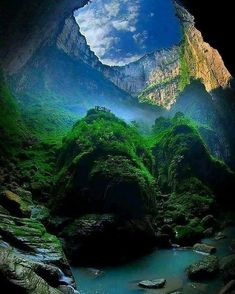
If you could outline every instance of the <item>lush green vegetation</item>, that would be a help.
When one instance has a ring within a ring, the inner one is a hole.
[[[141,103],[146,102],[150,104],[157,105],[157,101],[151,101],[151,100],[148,96],[154,91],[158,89],[166,87],[169,84],[176,82],[178,79],[178,77],[174,77],[176,78],[169,78],[150,84],[139,94],[138,98]]]
[[[180,50],[180,73],[179,88],[179,92],[182,92],[185,88],[186,86],[190,84],[190,75],[189,64],[187,60],[187,58],[191,58],[192,57],[189,51],[191,49],[189,49],[190,47],[187,42],[187,36],[183,32],[184,36],[181,43]],[[187,56],[188,55],[190,56]]]
[[[164,218],[169,220],[179,242],[184,243],[197,239],[202,235],[204,228],[200,223],[199,219],[214,212],[218,203],[225,205],[231,203],[229,196],[234,189],[234,174],[225,164],[212,156],[200,135],[199,130],[208,126],[198,124],[187,118],[182,113],[178,113],[172,118],[158,118],[151,130],[143,125],[140,127],[136,121],[129,124],[118,118],[107,109],[99,107],[88,111],[86,116],[78,121],[68,133],[69,126],[77,119],[59,107],[55,110],[47,104],[44,108],[42,104],[32,105],[24,114],[22,120],[17,104],[1,78],[1,94],[2,102],[0,122],[2,140],[0,144],[1,149],[15,153],[15,162],[18,178],[41,200],[49,200],[53,212],[69,216],[77,216],[92,213],[113,213],[129,218],[141,218],[148,215],[155,220],[158,226],[164,224]],[[26,130],[25,125],[31,130],[30,135]],[[65,124],[67,128],[60,128]],[[160,208],[162,216],[158,214]],[[51,195],[51,187],[54,187]]]
[[[152,146],[153,154],[155,156],[156,174],[162,193],[168,194],[168,198],[165,202],[165,216],[171,219],[177,223],[182,222],[185,226],[192,218],[201,217],[212,212],[215,208],[215,203],[217,203],[222,195],[223,198],[221,204],[226,206],[227,202],[231,204],[229,189],[234,192],[234,173],[222,162],[212,157],[199,134],[197,126],[195,123],[185,118],[182,114],[178,113],[173,119],[167,119],[161,118],[156,120],[154,128],[155,135],[149,141],[150,146]]]
[[[4,156],[8,156],[12,157],[19,151],[20,147],[27,136],[27,132],[22,120],[17,102],[11,93],[5,82],[4,77],[0,70],[0,154],[4,154]]]
[[[137,132],[136,128],[128,125],[108,111],[93,109],[89,111],[84,119],[78,121],[72,130],[65,138],[60,152],[60,156],[58,164],[58,179],[56,189],[57,193],[56,202],[58,206],[58,199],[65,212],[65,205],[70,206],[69,211],[73,210],[78,211],[85,207],[90,212],[95,212],[99,211],[141,215],[150,202],[155,200],[155,189],[153,173],[153,158],[149,148],[147,148],[145,140]]]

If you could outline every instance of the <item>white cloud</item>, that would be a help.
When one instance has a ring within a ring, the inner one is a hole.
[[[120,30],[132,32],[136,31],[136,28],[133,24],[132,26],[128,20],[115,20],[117,21],[113,21],[112,24],[115,29],[119,31]]]
[[[117,17],[120,11],[120,3],[116,2],[112,2],[108,4],[105,4],[104,6],[107,12],[110,16]]]
[[[138,21],[139,11],[139,0],[109,0],[104,4],[105,0],[97,0],[79,10],[75,14],[76,20],[80,27],[82,34],[86,36],[87,42],[91,48],[101,60],[103,62],[106,54],[111,48],[118,45],[119,40],[116,36],[115,32],[122,31],[133,33],[136,31],[136,25]]]
[[[137,45],[138,44],[141,48],[145,48],[145,43],[148,38],[148,33],[145,29],[143,32],[139,33],[133,35],[133,38]]]

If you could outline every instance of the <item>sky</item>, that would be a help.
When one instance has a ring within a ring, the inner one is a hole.
[[[85,36],[90,47],[104,64],[113,65],[123,65],[134,61],[140,58],[147,53],[164,48],[168,48],[179,42],[181,33],[179,21],[175,15],[174,7],[171,0],[93,0],[92,2],[74,13],[76,20],[80,27],[81,33]]]

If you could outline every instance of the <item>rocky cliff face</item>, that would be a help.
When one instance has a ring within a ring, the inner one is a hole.
[[[67,17],[73,13],[73,11],[82,7],[87,4],[90,0],[63,0],[59,1],[37,0],[34,1],[26,0],[20,2],[16,0],[10,0],[5,3],[0,3],[0,24],[1,28],[0,35],[2,41],[0,47],[0,66],[10,75],[17,73],[26,65],[35,54],[38,49],[56,38],[61,25]],[[12,7],[16,7],[15,12],[10,12],[13,10]]]
[[[94,68],[102,70],[105,66],[102,65],[98,58],[90,48],[87,43],[86,39],[85,38],[80,32],[79,27],[75,20],[76,19],[72,16],[65,20],[65,22],[61,32],[59,34],[56,41],[57,48],[58,48],[68,55],[73,58],[78,59],[88,64]]]
[[[195,27],[194,18],[187,10],[175,2],[176,12],[181,22],[183,35],[182,41],[179,45],[148,54],[136,62],[120,67],[110,67],[102,64],[88,45],[85,38],[80,32],[79,27],[71,13],[73,9],[78,8],[86,4],[88,0],[80,0],[75,3],[69,3],[66,7],[63,0],[55,7],[52,5],[48,7],[49,11],[45,26],[38,26],[38,21],[41,19],[40,14],[43,8],[43,4],[39,6],[39,10],[34,25],[35,30],[32,30],[17,42],[4,54],[5,58],[2,64],[6,71],[11,75],[19,72],[30,60],[38,49],[53,44],[61,51],[70,57],[83,62],[87,64],[99,72],[118,87],[134,97],[138,97],[140,101],[162,106],[168,109],[174,104],[179,93],[182,92],[186,85],[190,83],[190,79],[200,79],[208,92],[220,87],[225,88],[229,83],[231,76],[224,64],[222,59],[217,50],[213,49],[209,44],[205,43],[201,34]],[[56,10],[53,16],[49,13],[52,9]],[[71,16],[66,18],[66,15]]]
[[[163,50],[149,54],[137,61],[123,67],[114,67],[106,74],[114,84],[134,96],[138,96],[140,101],[145,101],[153,104],[162,106],[169,109],[174,104],[179,93],[183,91],[186,85],[190,83],[190,79],[200,79],[208,92],[220,87],[225,88],[229,85],[231,75],[225,66],[221,57],[217,50],[211,47],[208,43],[204,42],[202,35],[195,27],[194,17],[185,9],[175,2],[176,12],[181,22],[183,35],[181,44],[168,50]]]
[[[185,61],[187,65],[188,69],[188,74],[190,78],[199,79],[203,82],[208,92],[220,87],[225,88],[227,87],[231,78],[231,75],[225,66],[223,61],[218,51],[210,46],[208,43],[204,42],[201,32],[196,29],[195,26],[194,17],[190,15],[188,11],[181,6],[176,3],[175,4],[177,15],[181,21],[184,36],[183,41],[181,47],[182,53],[182,57]]]

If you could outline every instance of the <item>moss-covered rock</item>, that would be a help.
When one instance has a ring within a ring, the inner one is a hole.
[[[214,256],[208,256],[197,262],[191,265],[187,270],[188,275],[189,279],[197,281],[205,280],[214,278],[217,274],[219,270],[219,265],[218,258]]]
[[[9,211],[12,215],[23,217],[29,217],[31,214],[30,204],[32,204],[32,199],[28,201],[22,197],[10,191],[5,191],[0,194],[0,204],[2,204],[5,209]]]
[[[64,214],[75,215],[83,213],[115,213],[124,215],[128,217],[141,217],[149,209],[154,206],[150,204],[155,202],[155,186],[154,178],[152,174],[153,168],[153,162],[151,152],[146,146],[144,139],[139,135],[134,127],[129,126],[123,121],[119,119],[107,110],[94,109],[89,111],[84,119],[78,121],[72,130],[64,140],[63,145],[59,153],[58,168],[58,175],[55,190],[56,194],[52,202],[52,206],[56,211]]]
[[[171,120],[167,120],[168,125],[164,121],[164,119],[157,119],[154,130],[155,130],[155,142],[153,145],[153,152],[155,156],[159,175],[159,182],[162,188],[169,191],[173,191],[179,194],[192,189],[200,195],[211,196],[212,193],[219,197],[225,194],[223,190],[224,188],[228,192],[228,187],[234,190],[234,175],[228,167],[222,162],[217,160],[211,156],[197,129],[197,126],[191,121],[185,118],[183,114],[179,113]],[[225,196],[229,199],[231,192]]]
[[[214,212],[217,206],[227,208],[231,205],[233,192],[235,187],[234,183],[235,175],[224,163],[212,157],[203,140],[198,131],[198,126],[192,121],[188,119],[181,113],[177,113],[173,119],[167,119],[161,118],[157,119],[153,130],[155,134],[151,141],[152,150],[155,158],[156,174],[158,178],[158,183],[163,193],[168,195],[164,204],[164,209],[165,217],[172,220],[172,222],[182,226],[177,228],[177,239],[185,243],[186,239],[191,240],[187,237],[191,236],[195,242],[197,236],[201,236],[202,230],[208,228],[212,221],[211,219],[205,219],[195,227],[189,224],[194,217],[202,219]],[[213,221],[213,226],[216,226],[216,221]]]
[[[26,260],[19,256],[15,255],[12,251],[4,249],[0,249],[0,276],[1,286],[5,291],[13,293],[27,294],[31,293],[38,294],[58,294],[62,292],[57,289],[50,286],[48,282],[41,277],[34,271],[34,267],[32,263]]]
[[[182,245],[192,245],[203,237],[203,233],[204,229],[200,224],[200,220],[198,219],[194,219],[191,221],[186,225],[180,225],[175,227],[175,236],[176,242]]]
[[[149,251],[155,244],[155,233],[150,222],[147,218],[143,219],[139,219],[125,220],[117,216],[109,214],[89,214],[76,219],[66,226],[64,228],[60,234],[64,241],[65,251],[68,257],[73,264],[79,263],[88,264],[107,264],[123,262],[129,260]]]
[[[212,254],[216,252],[216,247],[206,244],[202,243],[198,243],[193,246],[193,250],[195,250],[195,251],[207,254]]]

